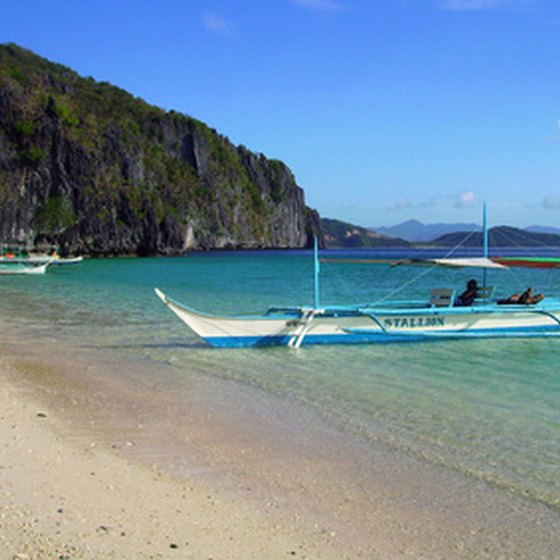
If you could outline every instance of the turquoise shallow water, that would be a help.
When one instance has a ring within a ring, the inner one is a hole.
[[[216,313],[258,313],[272,304],[309,304],[312,300],[312,261],[308,252],[204,253],[181,258],[89,260],[78,266],[55,268],[43,277],[1,278],[0,312],[14,324],[37,336],[60,338],[70,345],[100,349],[125,359],[130,356],[161,364],[172,364],[176,371],[202,377],[222,378],[264,390],[289,403],[305,403],[340,431],[358,435],[364,442],[379,441],[428,461],[466,474],[557,508],[560,502],[560,340],[480,340],[386,345],[310,347],[295,351],[282,348],[223,350],[206,349],[159,301],[152,291],[157,286],[173,297],[196,308]],[[353,303],[373,301],[385,296],[424,298],[432,287],[452,286],[461,289],[472,272],[441,270],[426,274],[426,269],[329,263],[322,266],[322,298],[324,303]],[[550,296],[559,295],[559,270],[517,270],[490,274],[490,281],[503,296],[530,285]],[[181,387],[181,374],[164,376],[165,385]],[[393,294],[394,289],[405,284],[403,291]]]

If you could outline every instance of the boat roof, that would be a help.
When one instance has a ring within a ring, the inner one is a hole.
[[[506,269],[509,267],[501,262],[497,262],[493,259],[485,257],[455,257],[453,258],[426,258],[380,259],[373,259],[369,258],[365,259],[353,258],[348,259],[344,258],[331,258],[321,259],[321,262],[334,262],[360,264],[390,264],[394,266],[405,265],[433,265],[459,268],[464,267],[495,269]]]
[[[426,259],[430,262],[440,266],[459,267],[491,268],[494,269],[506,269],[508,267],[489,258],[485,257],[467,257],[463,258],[442,258]]]

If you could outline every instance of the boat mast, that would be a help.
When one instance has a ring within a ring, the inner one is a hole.
[[[486,200],[483,203],[483,255],[485,259],[488,259],[488,238],[487,215],[487,211]],[[486,287],[487,285],[487,270],[485,267],[483,270],[483,286]]]
[[[314,285],[313,289],[314,299],[314,308],[317,309],[319,308],[319,271],[320,267],[318,253],[318,243],[317,236],[314,236]]]

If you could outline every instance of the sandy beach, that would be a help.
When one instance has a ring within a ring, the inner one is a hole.
[[[15,371],[4,356],[0,368],[1,383],[0,400],[0,436],[2,443],[0,454],[0,548],[2,558],[34,559],[57,558],[135,558],[259,558],[306,557],[341,558],[339,548],[330,546],[328,534],[320,546],[306,535],[287,527],[282,527],[249,505],[222,493],[217,488],[205,487],[199,482],[194,486],[128,460],[115,453],[120,444],[101,443],[93,437],[70,438],[59,435],[69,429],[60,413],[45,406],[45,387],[35,387],[24,381],[14,381],[14,374],[30,372],[31,362]],[[75,424],[70,430],[75,434],[84,430]]]
[[[405,462],[378,448],[369,457],[356,442],[341,440],[303,415],[288,431],[280,403],[250,399],[251,406],[226,407],[233,398],[227,391],[217,398],[215,388],[193,386],[190,404],[178,424],[172,396],[154,393],[154,386],[144,388],[120,383],[110,373],[120,364],[91,353],[49,352],[47,345],[8,337],[0,359],[0,557],[9,559],[192,558],[200,559],[363,558],[553,558],[560,544],[558,511],[450,474],[412,460]]]

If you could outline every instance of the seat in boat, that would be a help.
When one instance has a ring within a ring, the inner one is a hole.
[[[492,297],[494,290],[494,286],[486,286],[484,287],[479,287],[477,290],[477,295],[474,301],[474,304],[484,304],[489,303]]]
[[[429,305],[432,307],[448,307],[452,306],[454,302],[455,290],[448,288],[431,289]]]

